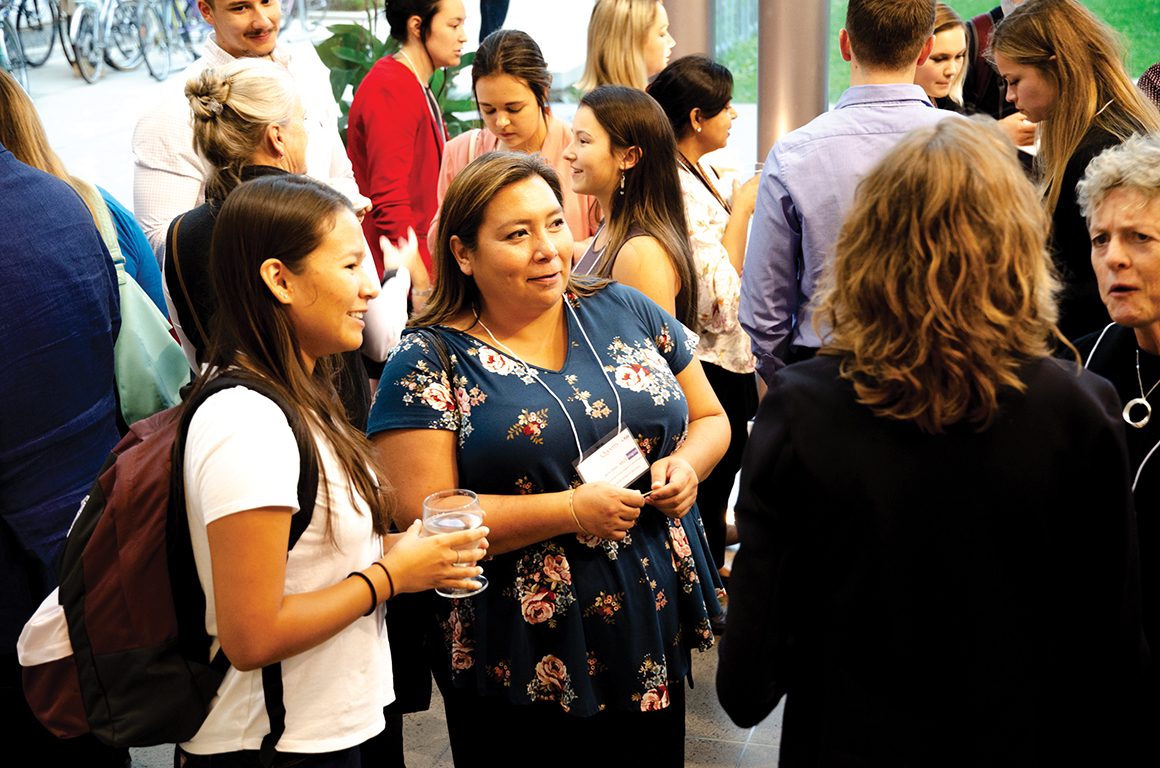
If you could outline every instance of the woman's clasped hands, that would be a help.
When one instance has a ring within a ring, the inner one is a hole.
[[[697,474],[687,461],[677,456],[668,456],[651,465],[651,490],[647,497],[638,491],[619,487],[604,481],[587,483],[575,488],[571,500],[573,513],[583,533],[614,541],[623,540],[641,515],[641,508],[647,504],[654,507],[667,516],[676,519],[683,517],[696,501],[698,481]]]

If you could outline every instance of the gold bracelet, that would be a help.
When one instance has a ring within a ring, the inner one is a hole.
[[[593,535],[583,526],[579,520],[574,508],[573,500],[576,488],[572,487],[570,491],[569,500],[569,510],[573,519],[580,530],[582,532],[586,535],[591,536]]]

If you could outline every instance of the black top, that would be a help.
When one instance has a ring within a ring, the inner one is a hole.
[[[1082,178],[1091,160],[1107,148],[1119,145],[1121,140],[1105,130],[1093,127],[1087,133],[1067,164],[1061,183],[1059,199],[1052,217],[1052,233],[1049,245],[1064,283],[1064,291],[1059,300],[1060,315],[1059,326],[1064,336],[1073,341],[1088,334],[1102,329],[1110,320],[1099,294],[1098,285],[1091,263],[1091,244],[1086,222],[1076,200],[1076,186]]]
[[[1133,479],[1142,568],[1142,599],[1145,633],[1153,646],[1160,642],[1160,609],[1157,598],[1160,593],[1160,563],[1156,554],[1157,523],[1160,518],[1160,386],[1147,398],[1154,411],[1145,426],[1125,428],[1130,472]],[[1096,333],[1079,340],[1076,345],[1089,370],[1109,380],[1115,387],[1121,402],[1125,404],[1142,396],[1141,389],[1147,394],[1160,379],[1160,357],[1139,350],[1139,377],[1136,370],[1136,354],[1139,349],[1133,330],[1113,324],[1104,332]],[[1130,414],[1134,421],[1140,421],[1147,411],[1142,405],[1136,405]]]
[[[717,688],[722,705],[739,726],[759,722],[787,694],[780,754],[781,766],[1075,765],[1082,757],[1101,756],[1086,764],[1117,765],[1122,692],[1138,684],[1147,655],[1141,631],[1136,535],[1120,406],[1110,384],[1061,360],[1033,359],[1018,371],[1026,391],[1002,391],[1000,417],[984,432],[969,424],[953,424],[944,435],[927,435],[910,422],[877,416],[857,402],[851,383],[838,377],[838,357],[822,356],[778,371],[760,408],[746,452],[736,517],[742,545],[732,569],[728,626],[720,648]]]
[[[164,277],[170,299],[182,330],[196,350],[198,363],[202,363],[207,344],[203,334],[211,333],[210,320],[217,308],[217,301],[209,271],[209,255],[216,219],[224,200],[211,198],[206,203],[176,218],[171,224],[167,235]],[[350,424],[365,432],[371,399],[368,377],[360,351],[342,353],[343,364],[339,369],[336,385]],[[289,175],[287,171],[271,166],[244,166],[240,174],[243,182],[265,176]],[[184,288],[177,272],[179,266]]]
[[[964,107],[956,102],[948,96],[945,97],[937,98],[932,100],[935,107],[961,114],[964,113]]]

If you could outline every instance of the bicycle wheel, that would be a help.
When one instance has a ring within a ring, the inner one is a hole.
[[[144,60],[151,75],[158,81],[163,81],[168,77],[171,64],[171,53],[167,33],[156,7],[150,2],[145,2],[140,8],[138,31]]]
[[[121,0],[114,6],[107,33],[108,37],[105,58],[106,62],[116,69],[123,71],[134,69],[142,63],[141,40],[138,31],[138,9],[137,0]]]
[[[191,31],[192,25],[188,16],[188,7],[184,12],[178,4],[184,0],[162,0],[161,18],[170,31],[169,36],[172,52],[182,48],[193,62],[199,57],[192,40]]]
[[[22,0],[17,13],[17,31],[19,35],[27,64],[33,67],[41,66],[49,57],[54,43],[55,32],[53,8],[49,0]]]
[[[56,23],[56,31],[62,50],[69,65],[75,68],[77,67],[75,52],[70,36],[71,22],[71,15],[66,15],[60,7],[54,0],[50,0],[55,7],[57,12]]]
[[[78,70],[87,83],[95,83],[103,73],[104,65],[104,58],[98,33],[95,7],[86,5],[78,10],[72,21],[72,32],[71,36]]]
[[[4,17],[2,21],[3,33],[2,31],[3,42],[0,48],[0,66],[9,71],[18,84],[27,92],[28,90],[27,67],[17,31],[8,18]]]
[[[305,29],[312,31],[320,25],[326,16],[328,5],[327,0],[298,0],[302,5],[305,15],[302,22]]]

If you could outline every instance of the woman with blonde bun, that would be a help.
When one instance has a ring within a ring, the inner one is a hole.
[[[242,58],[217,69],[204,70],[185,84],[193,118],[195,146],[214,168],[206,187],[207,202],[173,220],[166,238],[165,282],[166,296],[182,346],[194,370],[199,370],[205,358],[210,330],[218,302],[209,273],[210,245],[218,213],[225,200],[239,184],[255,178],[304,174],[308,139],[304,110],[293,76],[283,68],[263,59]],[[383,283],[382,294],[369,304],[366,339],[362,351],[373,360],[384,360],[406,321],[406,296],[409,285],[409,271],[404,267]],[[355,425],[364,425],[370,402],[369,380],[359,350],[346,354],[339,387],[348,416]],[[364,210],[370,202],[345,189]],[[374,267],[368,253],[366,267]]]

